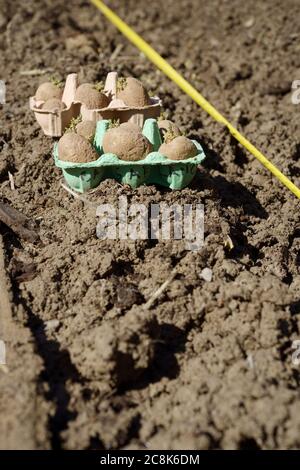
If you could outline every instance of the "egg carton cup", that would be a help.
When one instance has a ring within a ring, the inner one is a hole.
[[[29,104],[30,108],[34,113],[37,121],[41,127],[45,135],[53,137],[61,137],[73,118],[77,118],[80,113],[80,104],[75,103],[75,95],[78,84],[77,78],[77,74],[69,74],[67,77],[62,97],[62,102],[66,105],[66,109],[55,111],[48,111],[42,108],[44,101],[39,101],[34,97],[30,97]]]
[[[162,143],[161,135],[156,120],[152,119],[147,119],[143,128],[143,135],[153,144],[153,152],[149,153],[144,159],[135,162],[120,160],[115,154],[109,153],[103,153],[103,139],[106,132],[109,128],[110,121],[104,120],[98,122],[94,142],[94,146],[100,157],[95,161],[84,163],[75,163],[63,161],[59,159],[58,150],[58,143],[54,145],[54,155],[55,165],[62,170],[63,175],[69,187],[81,193],[85,192],[98,186],[101,181],[109,178],[114,179],[123,184],[127,184],[134,188],[144,184],[157,184],[168,187],[173,190],[179,190],[187,186],[192,180],[195,175],[198,166],[205,158],[205,154],[201,146],[197,141],[192,140],[198,150],[198,154],[194,157],[183,160],[174,161],[167,158],[157,151]]]
[[[109,97],[111,101],[108,107],[100,109],[88,109],[84,103],[76,102],[80,107],[80,112],[83,121],[88,120],[96,122],[100,120],[119,120],[120,123],[127,122],[132,122],[138,125],[142,128],[146,120],[150,118],[157,118],[161,115],[162,101],[157,97],[150,98],[151,104],[144,107],[130,107],[126,106],[123,100],[117,99],[117,88],[118,72],[110,72],[107,76],[104,89],[104,94]]]

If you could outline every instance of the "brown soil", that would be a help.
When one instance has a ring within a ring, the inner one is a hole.
[[[300,234],[298,201],[236,144],[228,132],[213,121],[131,46],[87,1],[37,0],[28,2],[0,0],[0,78],[7,82],[7,104],[0,109],[0,197],[39,223],[41,243],[23,242],[2,224],[7,280],[0,259],[1,286],[8,285],[8,303],[1,290],[2,333],[8,348],[7,370],[0,369],[0,448],[100,449],[207,448],[296,448],[300,446],[299,367],[291,365],[292,341],[299,338],[300,290],[299,269]],[[28,105],[28,98],[52,73],[63,81],[68,73],[79,71],[81,83],[102,81],[110,70],[116,70],[123,76],[134,75],[144,83],[151,95],[160,95],[171,118],[190,137],[202,141],[208,156],[191,187],[175,193],[152,186],[131,190],[112,181],[102,182],[92,201],[117,203],[119,195],[127,195],[130,201],[191,203],[201,201],[205,206],[205,246],[200,252],[186,252],[183,242],[101,242],[95,235],[95,209],[68,194],[61,186],[61,175],[52,162],[52,140],[43,136]],[[299,30],[300,3],[290,0],[211,2],[194,0],[138,1],[119,2],[110,0],[109,4],[140,33],[283,170],[298,186],[300,182],[300,158],[299,107],[291,104],[291,80],[300,79]],[[168,279],[175,265],[178,273],[148,311],[141,308],[154,291]],[[43,76],[25,76],[19,72],[36,69],[53,69]],[[200,274],[205,267],[212,270],[212,282],[206,282]],[[13,175],[16,190],[10,190],[8,171]],[[120,43],[124,45],[118,56],[112,54]],[[234,249],[228,249],[230,236]]]

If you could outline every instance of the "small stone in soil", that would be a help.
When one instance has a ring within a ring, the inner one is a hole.
[[[59,320],[55,319],[51,320],[50,320],[46,322],[45,323],[45,328],[48,332],[51,331],[55,330],[59,327],[60,323]]]
[[[201,271],[200,276],[201,278],[207,282],[211,282],[212,278],[212,270],[209,268],[205,268]]]

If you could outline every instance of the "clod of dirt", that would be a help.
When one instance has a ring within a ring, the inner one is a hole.
[[[58,146],[58,153],[60,160],[76,163],[85,163],[97,160],[98,154],[87,139],[80,135],[73,132],[68,132],[63,135],[59,141]]]
[[[195,145],[192,141],[187,138],[183,136],[175,137],[171,142],[162,144],[159,149],[159,152],[166,157],[172,160],[183,160],[189,158],[195,157],[197,155],[198,151]]]
[[[94,45],[93,40],[92,40],[84,34],[78,34],[78,35],[66,38],[65,42],[66,48],[69,52],[76,54],[77,56],[80,55],[80,57],[84,58],[90,56],[96,56],[96,51]]]
[[[159,329],[157,321],[154,315],[144,314],[133,310],[117,320],[109,321],[91,330],[86,331],[74,341],[70,348],[70,352],[72,360],[82,375],[90,380],[104,380],[109,386],[114,387],[124,385],[137,379],[144,370],[148,369],[154,359],[155,351],[155,344],[159,334]]]
[[[128,77],[125,81],[123,89],[118,92],[117,98],[122,100],[128,107],[144,107],[150,105],[151,101],[147,91],[143,85],[140,81],[132,77]]]
[[[67,107],[66,106],[60,99],[56,98],[53,98],[49,99],[43,104],[42,109],[49,111],[58,111],[62,110]]]
[[[103,141],[103,147],[104,153],[112,153],[118,156],[121,160],[132,161],[137,161],[143,159],[146,155],[152,151],[152,145],[144,135],[140,131],[130,128],[123,127],[109,129],[105,134]]]
[[[88,109],[100,109],[104,108],[108,106],[110,101],[108,97],[103,93],[99,91],[95,88],[93,84],[88,83],[84,83],[77,88],[75,96],[75,101],[81,102],[81,103],[85,104]]]
[[[176,124],[171,121],[166,119],[161,119],[163,120],[158,120],[158,126],[160,130],[162,138],[165,140],[164,138],[167,132],[168,133],[172,133],[173,136],[176,137],[183,135],[180,129]]]
[[[93,142],[95,134],[96,129],[96,125],[94,121],[83,121],[76,125],[76,132],[77,134],[82,136],[88,140],[88,141]]]
[[[35,98],[38,101],[45,101],[45,102],[53,98],[55,98],[61,100],[63,92],[63,90],[57,85],[51,82],[45,82],[39,86],[36,93]]]

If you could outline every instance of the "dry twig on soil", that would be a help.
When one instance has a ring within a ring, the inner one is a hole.
[[[82,201],[85,204],[92,207],[97,207],[97,204],[91,202],[84,197],[78,193],[74,191],[66,185],[63,183],[61,183],[61,185],[65,191],[66,191],[76,199],[78,199]]]
[[[55,70],[52,68],[49,68],[45,69],[37,69],[27,70],[21,71],[19,72],[21,76],[39,76],[44,75],[48,73],[52,72]]]
[[[161,295],[167,288],[177,274],[177,269],[175,268],[172,272],[171,274],[165,282],[155,291],[144,305],[143,308],[144,310],[148,310],[153,304]]]
[[[6,225],[18,235],[22,238],[28,241],[33,243],[39,240],[39,236],[37,232],[29,227],[31,222],[26,216],[7,204],[0,202],[0,221]]]

